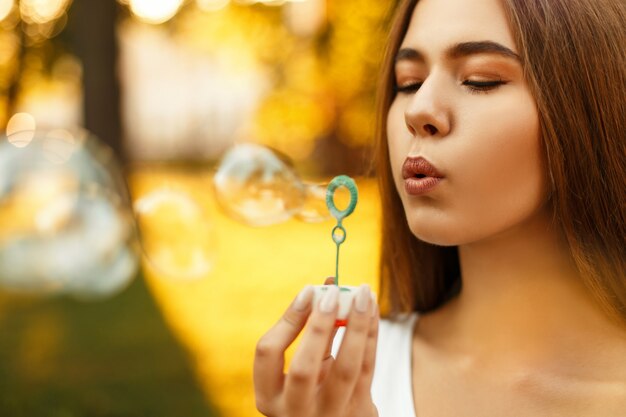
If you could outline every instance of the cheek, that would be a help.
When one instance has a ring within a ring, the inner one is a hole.
[[[457,240],[471,241],[506,230],[517,224],[524,222],[542,207],[546,199],[546,177],[542,159],[542,151],[539,136],[538,115],[530,97],[527,97],[526,105],[515,104],[503,105],[500,111],[494,114],[492,107],[488,118],[479,119],[486,123],[468,125],[467,131],[473,139],[473,144],[467,143],[459,145],[451,159],[455,161],[456,168],[450,182],[455,194],[450,207],[460,230],[465,230],[464,236],[458,236]]]
[[[403,107],[399,100],[395,100],[390,108],[387,119],[387,132],[389,155],[390,163],[396,188],[400,185],[401,167],[408,153],[411,144],[410,137],[407,137],[408,134],[405,122]]]

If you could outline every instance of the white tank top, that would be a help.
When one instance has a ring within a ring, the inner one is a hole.
[[[412,389],[411,361],[412,351],[412,339],[414,326],[418,316],[414,313],[391,320],[381,319],[379,330],[375,369],[371,391],[373,400],[378,409],[379,417],[415,417],[414,403]],[[333,344],[333,354],[336,354],[343,338],[344,329],[342,328],[338,332]]]

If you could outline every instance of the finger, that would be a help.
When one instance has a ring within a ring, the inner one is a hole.
[[[336,335],[338,329],[339,328],[335,327],[329,342],[327,346],[327,348],[324,354],[324,359],[331,357],[333,342],[334,339]],[[325,280],[324,285],[334,285],[334,277],[327,277]]]
[[[361,375],[357,381],[354,393],[356,398],[370,398],[371,394],[371,388],[375,366],[377,345],[379,322],[379,313],[378,306],[373,302],[372,309],[373,316],[371,321],[366,343],[363,361],[361,371]]]
[[[353,303],[342,344],[320,394],[324,405],[324,415],[340,413],[347,404],[352,396],[363,366],[363,362],[372,320],[373,303],[370,289],[368,285],[362,285],[357,290]]]
[[[326,349],[324,353],[322,366],[320,372],[318,379],[318,384],[325,379],[331,367],[334,362],[334,358],[332,356],[332,352],[333,342],[335,338],[338,329],[339,328],[335,326],[332,334]],[[324,282],[324,285],[334,285],[335,280],[334,277],[327,277]]]
[[[325,379],[333,365],[334,361],[334,359],[330,354],[329,356],[324,358],[321,367],[320,372],[318,378],[318,385]]]
[[[298,295],[277,323],[266,333],[262,336],[257,344],[254,361],[253,376],[258,409],[267,408],[272,401],[282,392],[284,381],[284,352],[291,345],[303,328],[310,313],[313,296],[313,287],[307,285]]]
[[[332,357],[332,352],[333,342],[335,337],[338,330],[338,328],[334,326],[331,336],[324,352],[323,358],[325,359],[331,357]]]
[[[285,405],[292,415],[299,415],[308,405],[309,401],[315,393],[326,348],[333,333],[335,320],[338,309],[339,291],[338,286],[330,285],[319,302],[314,305],[301,341],[295,353],[287,374],[284,387]]]

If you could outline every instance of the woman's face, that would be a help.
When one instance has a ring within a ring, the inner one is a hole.
[[[546,200],[546,179],[542,163],[537,109],[523,76],[522,68],[506,18],[504,10],[498,0],[469,1],[465,0],[421,0],[415,9],[407,32],[396,58],[395,69],[397,93],[389,111],[387,130],[390,159],[395,183],[403,204],[411,232],[421,240],[440,245],[460,245],[493,237],[512,229],[538,212]],[[436,169],[435,173],[424,162],[424,158]]]

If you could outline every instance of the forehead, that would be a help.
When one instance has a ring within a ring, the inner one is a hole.
[[[451,44],[462,42],[491,40],[500,43],[517,52],[512,34],[509,27],[504,7],[501,0],[420,0],[413,12],[409,26],[401,47],[410,47],[423,50],[427,52],[445,48]]]

